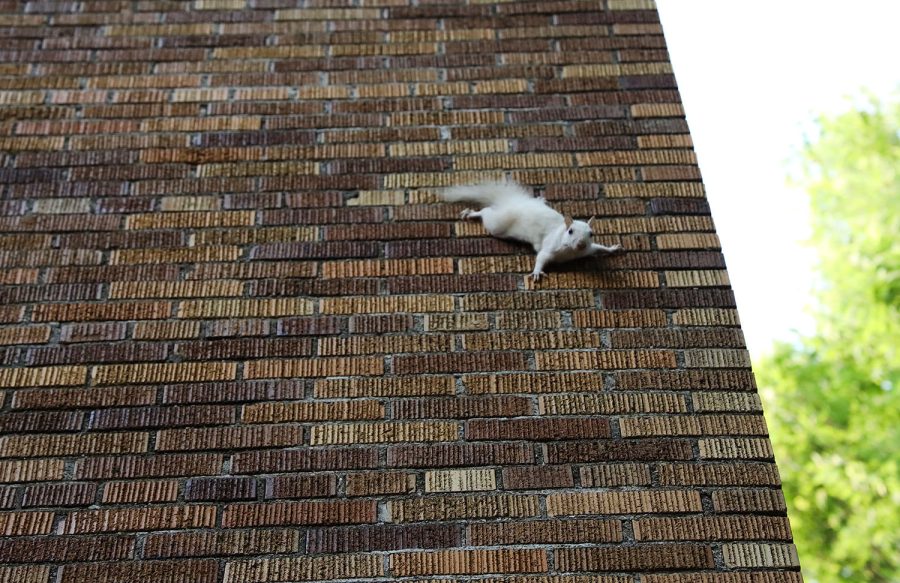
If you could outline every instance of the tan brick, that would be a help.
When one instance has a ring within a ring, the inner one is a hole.
[[[747,568],[770,567],[782,568],[799,566],[799,561],[796,549],[793,544],[745,543],[731,543],[723,545],[722,549],[725,563],[728,568]]]
[[[699,492],[687,490],[648,490],[646,491],[616,491],[582,492],[559,494],[550,494],[547,498],[547,511],[550,516],[569,515],[665,513],[686,512],[698,512],[702,510]]]
[[[49,339],[51,330],[49,326],[22,326],[18,327],[8,327],[0,328],[0,345],[33,344],[38,344],[45,343]]]
[[[373,397],[386,396],[451,395],[455,392],[455,383],[453,378],[449,376],[410,376],[412,377],[335,379],[316,380],[315,385],[315,397],[320,398],[352,398],[368,396]]]
[[[493,490],[497,487],[494,469],[483,469],[473,468],[471,469],[445,470],[435,470],[425,472],[425,492],[460,492]]]
[[[272,299],[234,300],[187,300],[180,303],[178,310],[178,318],[214,318],[218,319],[233,318],[268,318],[312,314],[314,310],[314,303],[310,300],[299,298],[270,298]]]
[[[321,312],[326,314],[392,313],[401,312],[449,312],[453,310],[454,301],[452,297],[447,295],[411,295],[407,296],[368,296],[337,298],[325,298],[321,300]]]
[[[513,549],[497,549],[495,550],[456,550],[425,552],[412,552],[393,554],[390,558],[391,571],[398,576],[458,574],[518,573],[542,572],[547,570],[547,559],[546,552],[540,549],[519,550]]]
[[[88,367],[82,366],[54,366],[52,367],[24,368],[6,368],[0,371],[0,388],[57,386],[62,385],[80,385],[86,383]]]
[[[286,360],[267,360],[249,361],[244,364],[244,376],[249,379],[262,378],[324,377],[329,376],[376,376],[384,373],[384,363],[382,358],[350,357],[339,357],[335,358],[298,359]]]
[[[225,380],[232,380],[236,378],[237,370],[237,365],[233,363],[211,362],[207,363],[166,363],[111,365],[100,365],[93,367],[93,383],[99,385],[126,384],[155,383],[195,382]]]
[[[317,425],[311,428],[311,445],[327,445],[369,443],[415,442],[446,441],[453,441],[458,439],[458,424],[454,422],[379,422],[364,424]]]

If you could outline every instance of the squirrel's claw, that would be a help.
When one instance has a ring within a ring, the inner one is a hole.
[[[546,275],[546,273],[542,271],[536,271],[531,274],[532,279],[535,283],[536,282],[540,281],[541,277]]]

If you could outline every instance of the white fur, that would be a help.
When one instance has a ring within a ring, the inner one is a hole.
[[[608,247],[593,243],[590,221],[571,221],[549,206],[543,198],[537,198],[515,182],[493,182],[473,185],[452,187],[440,193],[444,199],[451,202],[466,201],[475,202],[482,206],[481,210],[465,209],[460,215],[465,219],[481,219],[486,230],[495,237],[513,239],[529,243],[537,253],[532,278],[537,282],[543,274],[545,264],[563,262],[604,252],[610,253],[622,249],[619,245]]]

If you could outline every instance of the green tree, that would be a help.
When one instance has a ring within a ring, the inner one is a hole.
[[[793,343],[781,343],[755,366],[781,471],[796,543],[807,579],[820,582],[900,582],[900,380],[900,200],[900,101],[881,102],[872,99],[856,110],[818,120],[816,136],[803,148],[801,182],[812,199],[813,242],[819,254],[820,288],[816,290],[816,332]]]

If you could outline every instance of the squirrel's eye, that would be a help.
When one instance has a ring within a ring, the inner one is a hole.
[[[573,234],[573,229],[569,229],[568,232],[568,234]]]

